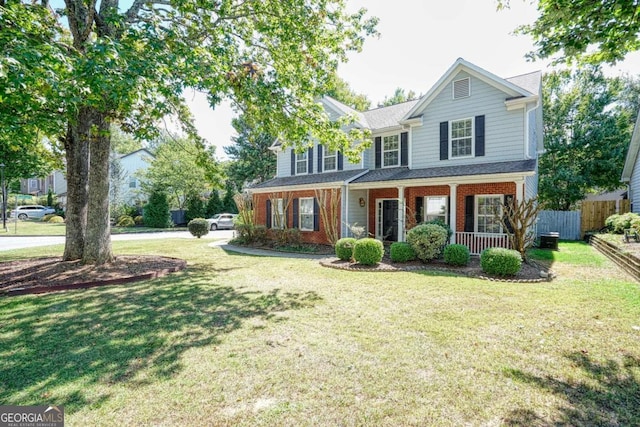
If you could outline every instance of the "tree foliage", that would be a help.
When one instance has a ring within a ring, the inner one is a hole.
[[[559,55],[557,60],[570,63],[575,61],[594,64],[607,63],[613,64],[624,59],[627,54],[640,49],[640,6],[637,1],[619,0],[585,1],[581,0],[537,0],[539,16],[533,24],[521,26],[517,31],[532,36],[537,50],[528,54],[532,58],[547,58]],[[509,0],[498,0],[498,8],[509,7]]]
[[[606,78],[598,68],[588,67],[574,71],[557,71],[545,75],[543,80],[544,124],[545,151],[539,161],[539,198],[546,208],[556,210],[569,210],[590,191],[613,190],[620,187],[620,176],[637,111],[633,102],[624,98],[624,89],[635,85],[634,79]]]
[[[370,109],[371,102],[366,95],[357,93],[351,89],[348,83],[336,75],[334,75],[329,84],[329,88],[326,94],[348,106],[358,111],[364,111]]]
[[[389,97],[385,97],[385,98],[382,102],[378,104],[378,107],[385,107],[417,99],[418,95],[412,90],[407,91],[406,93],[404,89],[397,87],[393,95]]]

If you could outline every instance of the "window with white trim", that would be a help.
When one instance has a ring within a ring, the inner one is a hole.
[[[272,228],[279,229],[283,229],[286,219],[284,208],[284,202],[282,198],[275,199],[271,199],[271,213],[272,223],[271,221]]]
[[[450,148],[451,158],[456,158],[473,157],[473,118],[468,119],[458,120],[450,122]]]
[[[502,227],[499,220],[499,216],[501,215],[501,203],[503,199],[503,195],[487,195],[483,196],[476,196],[477,201],[476,204],[477,208],[476,219],[476,231],[480,233],[502,233]]]
[[[301,174],[306,174],[308,171],[308,152],[306,151],[302,153],[296,153],[296,175]]]
[[[29,188],[32,189],[36,189],[40,186],[37,184],[39,184],[37,179],[29,179]]]
[[[447,196],[426,196],[424,204],[424,221],[426,222],[434,220],[440,220],[448,224]]]
[[[305,231],[314,231],[314,198],[299,198],[299,224],[300,230]]]
[[[137,188],[137,179],[135,178],[130,178],[129,184],[129,188]]]
[[[470,78],[465,78],[453,81],[453,99],[458,99],[465,98],[470,96]]]
[[[325,149],[323,155],[323,171],[337,171],[337,151],[335,150]]]
[[[383,162],[382,167],[388,167],[399,166],[400,160],[400,138],[398,134],[394,135],[385,136],[382,138],[382,142]]]

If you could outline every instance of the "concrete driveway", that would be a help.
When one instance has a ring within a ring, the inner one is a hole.
[[[4,234],[0,232],[0,251],[6,251],[25,248],[64,244],[65,240],[65,236],[13,236],[10,234]],[[185,238],[190,239],[196,239],[187,231],[177,231],[175,232],[141,233],[117,234],[111,236],[112,241],[150,240],[155,239]],[[210,231],[207,235],[202,237],[202,239],[209,240],[217,239],[228,240],[233,237],[234,230],[219,230],[215,231]]]

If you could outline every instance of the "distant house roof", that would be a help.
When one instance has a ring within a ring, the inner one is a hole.
[[[347,182],[362,173],[366,172],[366,169],[360,169],[358,170],[351,170],[326,173],[292,176],[277,178],[258,184],[251,189],[251,190],[278,187],[318,184],[341,183]]]
[[[535,172],[536,159],[514,161],[479,164],[450,166],[418,169],[411,169],[404,167],[372,170],[360,177],[353,180],[352,183],[363,183],[387,181],[396,181],[416,179],[453,177],[510,173]]]
[[[596,194],[589,195],[583,200],[592,201],[613,201],[625,199],[627,198],[627,189],[620,189],[615,191]]]
[[[153,158],[155,158],[155,155],[145,148],[140,148],[142,149],[139,149],[130,153],[122,155],[119,157],[120,159],[131,156],[138,153],[142,154],[146,154]]]

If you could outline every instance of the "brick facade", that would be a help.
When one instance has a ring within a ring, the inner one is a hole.
[[[303,190],[305,191],[280,192],[257,194],[253,194],[253,201],[256,220],[256,224],[261,225],[266,225],[267,219],[266,206],[266,202],[270,197],[277,198],[290,197],[292,200],[296,198],[315,198],[315,190]],[[319,224],[319,231],[300,231],[302,241],[306,243],[321,244],[328,244],[325,229],[325,225],[320,217]],[[286,223],[288,228],[293,228],[293,202],[291,202],[286,213]],[[337,220],[338,226],[338,230],[340,230],[341,219],[339,211]]]

